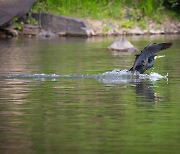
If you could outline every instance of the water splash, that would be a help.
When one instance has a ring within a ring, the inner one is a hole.
[[[15,74],[5,75],[1,75],[0,78],[12,79],[17,78],[28,78],[42,80],[49,79],[54,80],[60,78],[65,78],[78,79],[82,78],[83,79],[90,78],[98,80],[99,82],[108,83],[126,83],[135,82],[139,82],[145,79],[151,80],[152,81],[156,81],[164,78],[168,78],[168,75],[164,76],[154,72],[152,72],[149,74],[140,74],[137,72],[133,74],[133,73],[127,70],[122,70],[116,69],[114,70],[105,72],[100,74],[92,75],[76,75],[78,74],[72,75],[67,75],[49,74],[43,74],[45,73],[39,74]]]
[[[167,75],[163,76],[157,73],[153,72],[152,71],[149,75],[149,79],[152,81],[156,81],[160,79],[168,79],[168,72]]]
[[[149,74],[141,74],[137,72],[133,73],[127,70],[123,70],[115,69],[116,70],[106,72],[101,74],[100,76],[99,74],[99,81],[103,82],[104,83],[126,83],[137,82],[141,82],[141,81],[146,79],[152,81],[156,81],[161,79],[168,78],[168,75],[164,76],[161,75],[157,73],[153,72],[152,72]]]

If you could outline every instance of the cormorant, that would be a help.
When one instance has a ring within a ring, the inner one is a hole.
[[[141,74],[142,74],[148,69],[152,67],[153,67],[154,61],[154,59],[156,59],[164,56],[158,56],[155,54],[161,50],[167,49],[168,48],[172,46],[172,43],[162,43],[156,44],[158,43],[154,43],[149,45],[148,45],[142,50],[140,54],[136,55],[135,61],[133,66],[129,71],[133,72],[134,73],[136,71],[140,73]]]

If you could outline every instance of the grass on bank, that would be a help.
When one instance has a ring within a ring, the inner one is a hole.
[[[131,28],[135,26],[138,26],[142,28],[146,28],[146,27],[148,20],[152,20],[157,23],[160,24],[169,16],[171,18],[177,18],[180,16],[179,15],[171,11],[167,11],[167,9],[165,9],[164,2],[166,0],[71,0],[73,1],[67,0],[39,0],[35,5],[33,8],[33,11],[38,12],[47,12],[59,15],[71,16],[74,17],[87,18],[101,20],[107,20],[112,22],[115,21],[119,23],[119,27]],[[173,0],[174,3],[169,5],[174,5],[176,6],[175,2],[178,2],[178,0]]]

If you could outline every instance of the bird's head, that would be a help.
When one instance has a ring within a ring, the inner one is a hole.
[[[154,59],[156,59],[161,58],[166,56],[164,55],[154,55]]]
[[[156,59],[161,58],[166,56],[164,55],[158,55],[154,54],[152,55],[148,58],[148,62],[151,62],[155,60]]]

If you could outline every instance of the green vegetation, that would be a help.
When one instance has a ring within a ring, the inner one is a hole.
[[[19,20],[16,16],[13,20],[15,23],[15,29],[19,30],[20,32],[22,29],[23,24],[24,26],[24,22],[23,21],[19,21]]]
[[[29,15],[27,21],[28,24],[37,25],[38,25],[38,21],[32,17],[32,13],[31,12],[27,15]]]
[[[107,32],[112,29],[112,27],[107,25],[105,25],[102,29],[102,30],[104,33]]]
[[[16,17],[14,19],[13,17],[14,24],[15,22],[15,27],[14,28],[20,31],[23,29],[24,28],[22,28],[25,23],[33,25],[38,25],[38,21],[35,20],[32,16],[31,11],[28,15],[27,21],[18,20],[20,19]]]
[[[75,17],[88,18],[102,20],[123,21],[119,24],[122,28],[123,27],[129,28],[135,26],[133,25],[137,25],[144,28],[147,22],[149,18],[150,19],[158,23],[162,23],[164,19],[168,16],[172,18],[179,18],[179,13],[180,13],[178,8],[179,6],[178,0],[76,0],[72,1],[68,0],[39,0],[33,8],[33,11],[40,12],[47,12],[60,15],[72,16]]]

